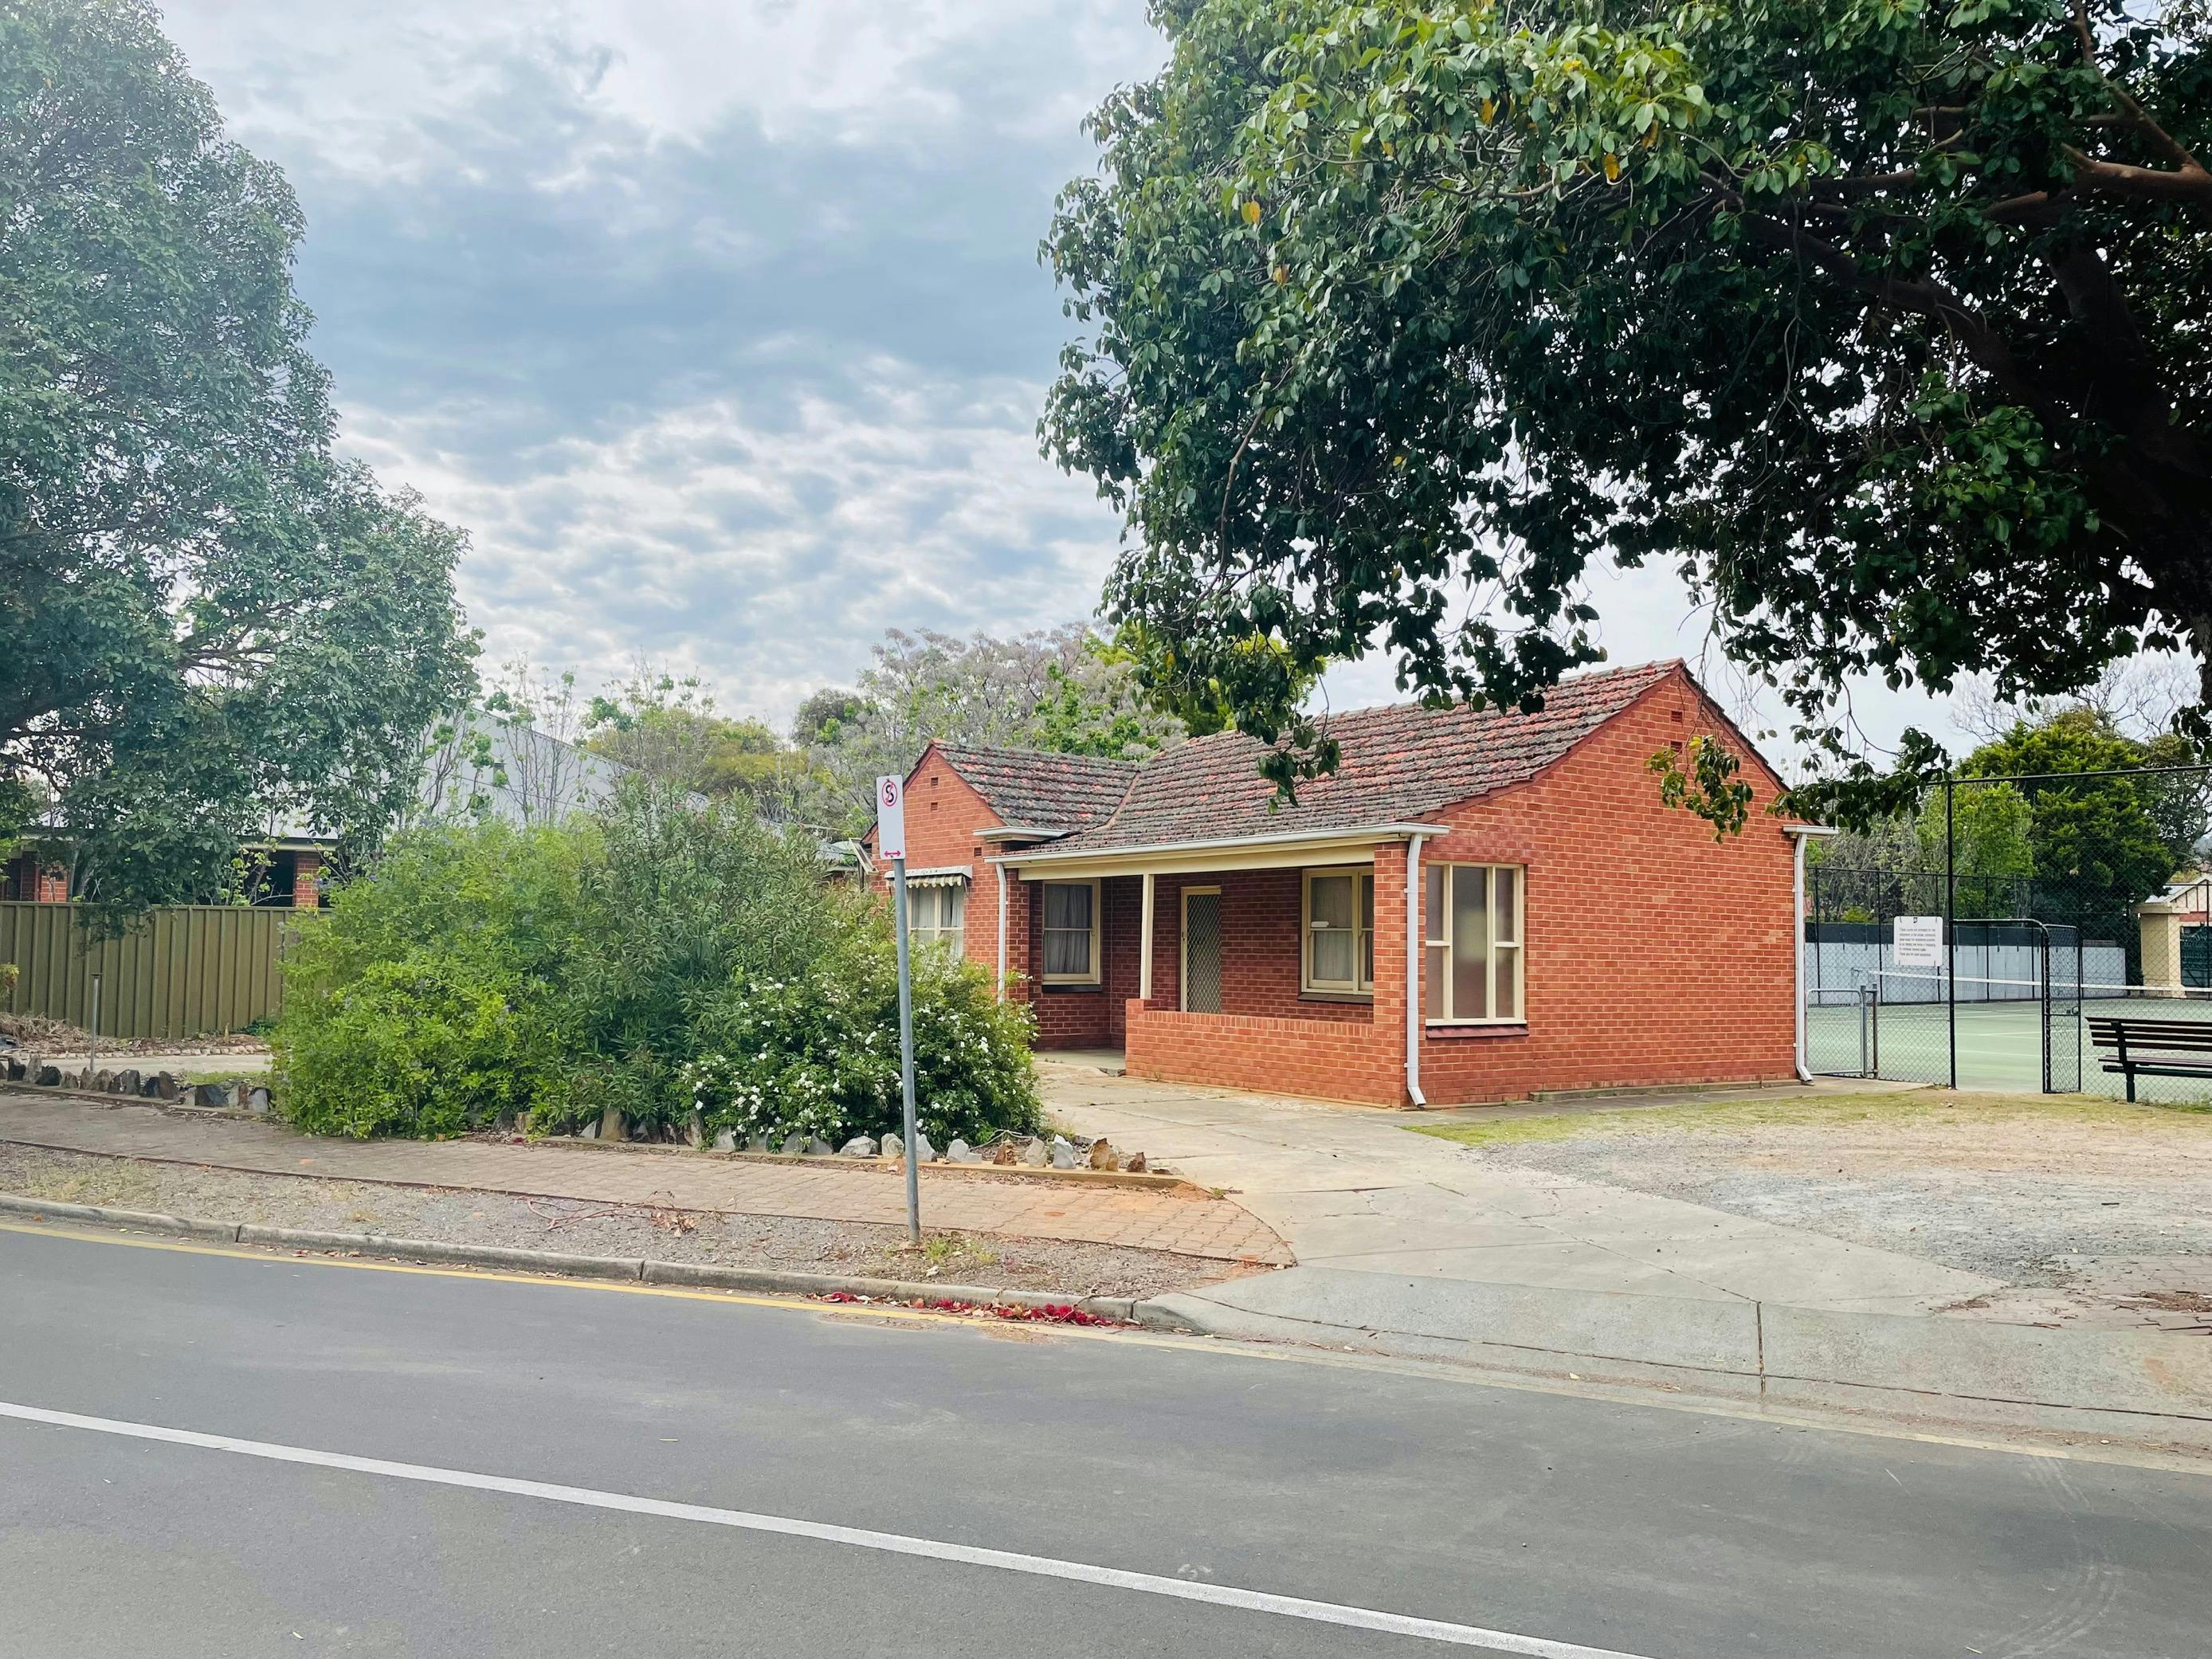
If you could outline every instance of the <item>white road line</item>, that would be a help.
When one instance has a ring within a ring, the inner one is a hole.
[[[526,1480],[366,1457],[86,1415],[0,1401],[0,1418],[304,1465],[812,1540],[890,1553],[996,1569],[1503,1653],[1535,1659],[1642,1659],[1645,1656],[1547,1638],[1297,1597],[850,1527],[641,1497]]]

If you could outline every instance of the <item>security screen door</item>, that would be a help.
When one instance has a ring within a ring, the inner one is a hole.
[[[1218,890],[1192,890],[1183,893],[1182,1006],[1182,1012],[1222,1012],[1222,944],[1221,895]]]

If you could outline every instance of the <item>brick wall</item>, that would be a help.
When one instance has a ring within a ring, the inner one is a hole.
[[[1744,833],[1716,842],[1711,826],[1686,811],[1662,807],[1644,763],[1660,747],[1715,728],[1716,719],[1688,678],[1678,672],[1659,684],[1534,781],[1441,814],[1453,832],[1425,846],[1422,860],[1525,865],[1525,1027],[1428,1028],[1421,1056],[1424,1093],[1438,1104],[1522,1097],[1534,1090],[1789,1078],[1794,1070],[1792,851],[1778,821],[1763,811],[1779,784],[1753,759],[1745,767],[1757,795]]]
[[[293,872],[292,903],[295,908],[311,908],[319,907],[319,880],[322,866],[322,857],[319,852],[302,850],[295,854]]]
[[[1402,1095],[1402,1035],[1378,1029],[1371,1020],[1283,1018],[1232,1014],[1184,1014],[1132,1000],[1127,1007],[1125,1061],[1130,1075],[1336,1099],[1398,1103]]]

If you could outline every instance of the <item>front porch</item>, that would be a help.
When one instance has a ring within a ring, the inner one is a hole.
[[[1408,1104],[1407,983],[1419,969],[1407,951],[1408,844],[1401,838],[1189,850],[1097,868],[1039,851],[1007,858],[1005,983],[1035,1006],[1041,1050],[1120,1050],[1127,1075],[1395,1106]]]

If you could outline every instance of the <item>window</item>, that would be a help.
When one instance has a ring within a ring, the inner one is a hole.
[[[1099,983],[1099,884],[1095,882],[1050,883],[1043,884],[1042,979],[1045,983]]]
[[[1326,994],[1371,995],[1374,984],[1373,944],[1374,897],[1372,872],[1308,872],[1305,876],[1304,991]]]
[[[1431,1024],[1518,1023],[1523,1019],[1522,902],[1523,871],[1515,866],[1431,864],[1425,869],[1425,1018]]]
[[[957,958],[964,951],[964,886],[957,883],[940,886],[910,887],[908,894],[910,939],[915,949],[935,947]]]

